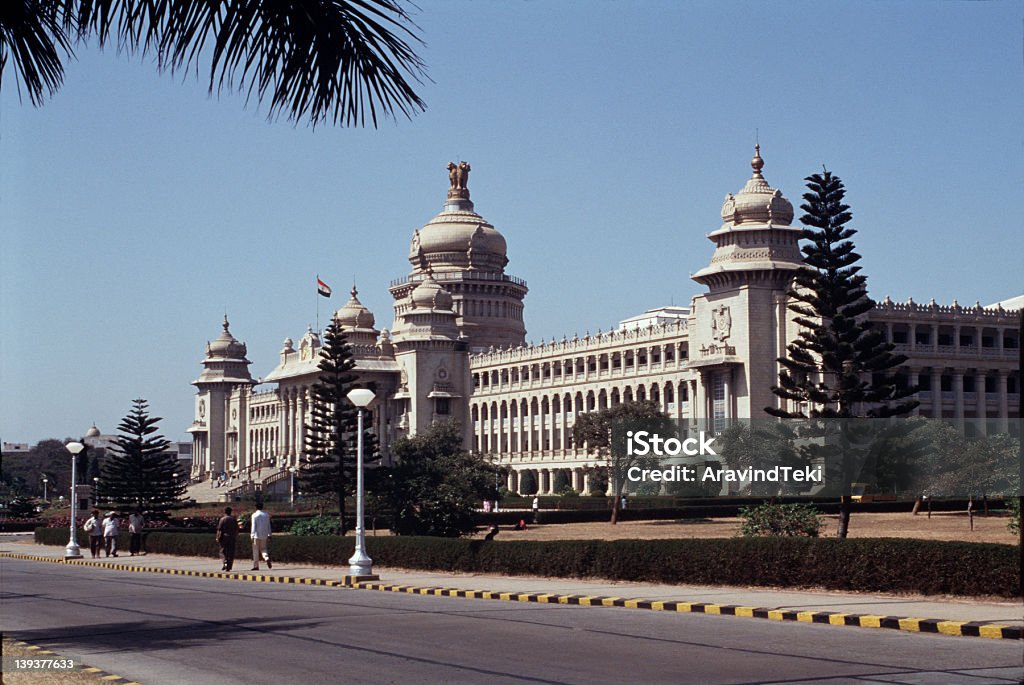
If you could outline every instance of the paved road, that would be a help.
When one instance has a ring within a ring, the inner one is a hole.
[[[426,597],[342,589],[140,574],[0,558],[0,628],[23,640],[84,658],[87,663],[147,685],[340,682],[417,684],[422,683],[761,683],[1017,683],[1024,679],[1021,642],[743,620],[727,617]]]

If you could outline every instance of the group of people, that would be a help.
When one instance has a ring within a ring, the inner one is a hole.
[[[261,558],[265,562],[268,569],[272,569],[272,563],[269,553],[269,540],[272,533],[269,514],[263,511],[262,504],[257,503],[250,524],[250,534],[252,545],[253,566],[251,570],[258,571]],[[219,547],[223,571],[232,571],[238,535],[242,528],[242,524],[233,516],[231,507],[225,507],[224,514],[218,522],[215,539]]]
[[[109,511],[102,519],[99,510],[95,509],[91,511],[91,517],[86,521],[83,528],[89,535],[91,558],[99,558],[102,549],[107,557],[118,557],[117,539],[120,529],[120,522],[115,511]],[[137,509],[128,516],[129,544],[130,556],[142,555],[142,536],[145,522],[141,509]]]

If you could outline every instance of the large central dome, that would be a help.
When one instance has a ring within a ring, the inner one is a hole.
[[[475,212],[466,184],[470,168],[467,163],[449,164],[451,184],[443,210],[421,228],[414,232],[410,249],[409,259],[415,273],[425,273],[428,267],[435,273],[473,271],[502,272],[507,264],[507,245],[504,237],[485,219]]]
[[[395,322],[392,331],[401,340],[410,316],[425,311],[448,311],[454,313],[458,335],[468,341],[470,351],[482,351],[494,347],[518,346],[524,344],[523,300],[529,289],[524,281],[504,272],[508,262],[506,240],[498,230],[475,211],[467,185],[471,167],[466,161],[448,164],[450,186],[442,211],[413,234],[409,254],[412,270],[408,277],[393,281],[389,289],[394,299]]]

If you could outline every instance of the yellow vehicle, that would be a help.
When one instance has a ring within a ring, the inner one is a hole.
[[[879,492],[872,484],[866,483],[853,483],[851,487],[851,501],[858,502],[887,501],[896,501],[897,498],[895,494],[887,494]]]

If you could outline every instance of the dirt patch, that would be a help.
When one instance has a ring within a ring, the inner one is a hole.
[[[956,512],[933,513],[930,518],[924,513],[915,516],[909,513],[855,513],[851,517],[849,536],[858,538],[887,537],[1016,544],[1020,539],[1007,530],[1008,516],[989,516],[975,515],[973,532],[966,513]],[[727,538],[739,534],[740,522],[739,518],[717,518],[650,521],[625,521],[613,526],[606,522],[541,525],[529,525],[526,531],[515,531],[509,526],[502,526],[500,536],[501,541],[516,540],[554,540],[587,539],[611,540],[626,539],[664,539]],[[834,537],[837,531],[838,515],[825,515],[822,537]]]

